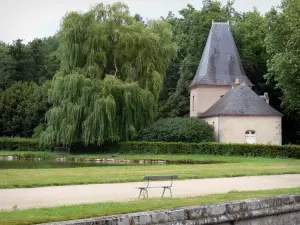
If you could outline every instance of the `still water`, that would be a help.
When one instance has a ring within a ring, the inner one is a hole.
[[[10,161],[6,160],[0,160],[0,170],[3,169],[38,169],[59,168],[66,168],[87,167],[95,167],[116,166],[134,166],[138,165],[142,166],[143,164],[130,163],[116,164],[118,163],[110,164],[104,163],[88,162],[84,162],[64,161],[63,162],[57,161],[48,161],[40,160],[42,161],[34,160],[14,160]]]

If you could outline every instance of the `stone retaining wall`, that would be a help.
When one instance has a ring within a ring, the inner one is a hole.
[[[165,224],[170,225],[207,225],[211,224],[230,225],[300,225],[300,195],[286,195],[269,198],[255,199],[203,205],[158,211],[154,211],[119,215],[106,217],[102,217],[78,220],[52,223],[42,224],[45,225],[143,225],[154,224],[161,225]]]

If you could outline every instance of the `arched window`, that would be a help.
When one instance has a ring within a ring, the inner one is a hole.
[[[245,133],[245,143],[252,144],[256,144],[256,132],[253,130],[247,130]]]

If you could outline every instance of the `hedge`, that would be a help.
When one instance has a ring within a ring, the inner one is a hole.
[[[40,147],[39,142],[40,141],[32,139],[26,138],[8,137],[0,137],[0,150],[17,151],[51,151],[52,148],[50,146],[44,147]]]
[[[123,142],[118,145],[117,149],[119,153],[146,154],[202,154],[215,155],[238,156],[267,157],[283,157],[300,159],[300,146],[294,145],[265,145],[235,144],[213,143],[186,143],[178,142],[174,143],[170,142]]]
[[[121,142],[123,143],[114,144],[98,147],[81,147],[77,146],[77,150],[71,147],[71,152],[77,152],[94,153],[117,152],[125,154],[195,154],[222,155],[233,156],[241,156],[264,157],[274,157],[293,158],[300,159],[300,146],[294,145],[261,145],[239,144],[209,143],[194,143],[172,142]],[[50,146],[41,148],[38,141],[33,139],[16,138],[0,137],[0,150],[25,151],[52,151]]]

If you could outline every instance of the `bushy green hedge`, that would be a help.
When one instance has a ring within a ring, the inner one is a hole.
[[[117,148],[120,153],[148,154],[199,154],[220,155],[237,156],[241,156],[280,157],[284,157],[295,158],[300,159],[300,146],[292,145],[285,145],[281,146],[273,145],[261,145],[239,144],[210,143],[184,143],[176,142],[178,143],[164,142],[124,142],[119,144]]]
[[[27,138],[18,138],[4,137],[0,137],[0,150],[19,151],[51,151],[52,148],[50,146],[44,147],[40,147],[38,140],[31,139]]]
[[[130,153],[135,154],[200,154],[217,155],[240,156],[267,157],[284,157],[300,159],[300,146],[294,145],[285,145],[281,146],[273,145],[261,145],[239,144],[209,143],[205,142],[201,143],[166,142],[165,142],[121,142],[123,143],[114,144],[98,147],[77,147],[78,152],[84,151],[85,153],[116,152],[126,154]],[[38,141],[33,139],[16,138],[0,137],[0,150],[23,151],[51,151],[52,147],[40,147]],[[77,152],[75,148],[71,147],[71,152]]]
[[[210,125],[206,123],[206,122],[195,117],[191,117],[187,118],[173,118],[161,119],[157,121],[150,127],[139,132],[136,138],[137,141],[152,141],[173,142],[211,142],[215,141],[214,138],[214,128]]]

